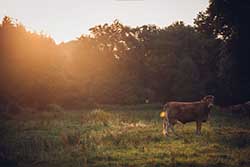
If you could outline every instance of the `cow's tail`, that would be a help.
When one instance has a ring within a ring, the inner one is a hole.
[[[163,108],[164,115],[163,122],[163,133],[164,135],[168,135],[168,130],[170,126],[169,118],[168,118],[169,104],[168,103],[164,105]]]
[[[168,121],[168,114],[169,108],[169,104],[168,103],[164,105],[163,108],[164,113],[165,111],[165,116]]]
[[[169,104],[168,103],[163,106],[163,111],[167,112],[169,108]]]

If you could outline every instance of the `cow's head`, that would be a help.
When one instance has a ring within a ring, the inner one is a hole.
[[[210,95],[205,96],[202,100],[202,101],[206,103],[207,103],[208,107],[208,108],[212,108],[214,104],[214,96]]]

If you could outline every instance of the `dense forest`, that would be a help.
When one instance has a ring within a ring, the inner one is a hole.
[[[58,44],[50,37],[46,35],[28,31],[23,25],[5,15],[0,26],[0,76],[1,80],[0,93],[0,110],[24,107],[35,107],[41,109],[50,104],[56,104],[64,107],[73,108],[102,104],[138,104],[147,101],[151,103],[161,103],[171,100],[189,101],[196,100],[207,94],[213,94],[216,98],[216,103],[222,105],[241,103],[250,100],[250,46],[250,36],[249,11],[250,3],[246,1],[239,2],[235,1],[221,1],[211,0],[208,8],[204,11],[199,13],[195,19],[193,26],[185,25],[181,20],[165,27],[159,27],[155,25],[146,25],[135,27],[131,27],[123,24],[116,19],[110,24],[97,25],[89,29],[91,35],[83,35],[72,41]]]

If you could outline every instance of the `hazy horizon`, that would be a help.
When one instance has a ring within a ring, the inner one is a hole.
[[[0,17],[1,19],[6,15],[11,17],[24,24],[27,29],[38,32],[42,32],[52,37],[57,43],[64,42],[75,39],[82,34],[87,34],[89,28],[99,24],[110,23],[116,19],[129,26],[139,26],[147,24],[154,24],[161,27],[167,26],[176,21],[184,21],[185,24],[193,25],[193,20],[199,12],[205,10],[208,5],[208,0],[202,0],[184,1],[178,0],[174,1],[166,0],[165,1],[161,0],[112,0],[102,1],[94,0],[90,1],[82,0],[62,1],[56,0],[52,1],[46,0],[40,0],[36,1],[28,0],[21,1],[17,0],[0,1]]]

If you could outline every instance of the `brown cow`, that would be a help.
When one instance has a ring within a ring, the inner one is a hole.
[[[169,102],[164,105],[164,109],[165,113],[161,113],[161,117],[163,117],[163,131],[164,135],[168,136],[169,128],[170,128],[175,135],[177,135],[176,134],[173,127],[178,121],[184,124],[186,123],[195,121],[196,123],[196,134],[199,135],[201,134],[201,128],[202,122],[206,122],[209,116],[211,108],[212,108],[214,100],[214,96],[210,95],[204,97],[201,101],[193,102]]]

